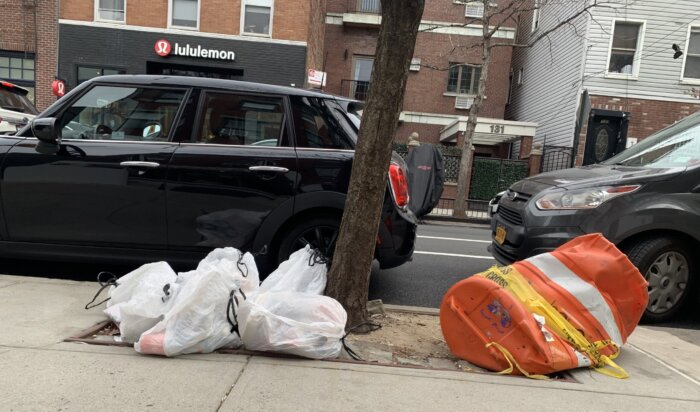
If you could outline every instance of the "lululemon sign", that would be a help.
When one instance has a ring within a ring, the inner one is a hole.
[[[59,79],[57,79],[52,82],[52,92],[55,96],[60,97],[64,96],[66,91],[66,86],[64,81]]]
[[[200,45],[193,46],[189,44],[181,45],[176,42],[173,46],[168,40],[160,39],[155,42],[154,49],[157,55],[164,57],[171,55],[177,56],[212,59],[233,61],[235,58],[235,53],[231,51],[205,48]]]

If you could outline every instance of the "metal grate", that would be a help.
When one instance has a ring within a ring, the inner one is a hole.
[[[499,205],[498,210],[498,214],[506,221],[515,225],[522,225],[523,221],[521,214],[518,212],[509,208],[502,206],[504,205]]]

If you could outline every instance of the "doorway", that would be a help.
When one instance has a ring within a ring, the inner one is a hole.
[[[599,163],[621,152],[626,146],[628,124],[629,122],[629,113],[625,112],[594,109],[590,111],[584,154],[583,165]]]

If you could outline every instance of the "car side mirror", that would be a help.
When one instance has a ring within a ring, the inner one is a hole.
[[[48,118],[42,118],[34,119],[31,123],[31,128],[34,136],[40,140],[40,142],[51,145],[59,145],[61,142],[61,137],[58,129],[56,126],[57,119],[50,117]]]

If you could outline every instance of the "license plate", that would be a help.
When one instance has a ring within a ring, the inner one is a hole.
[[[502,245],[504,242],[506,238],[507,232],[506,228],[502,226],[498,226],[496,229],[496,233],[494,237],[494,239],[498,244]]]

